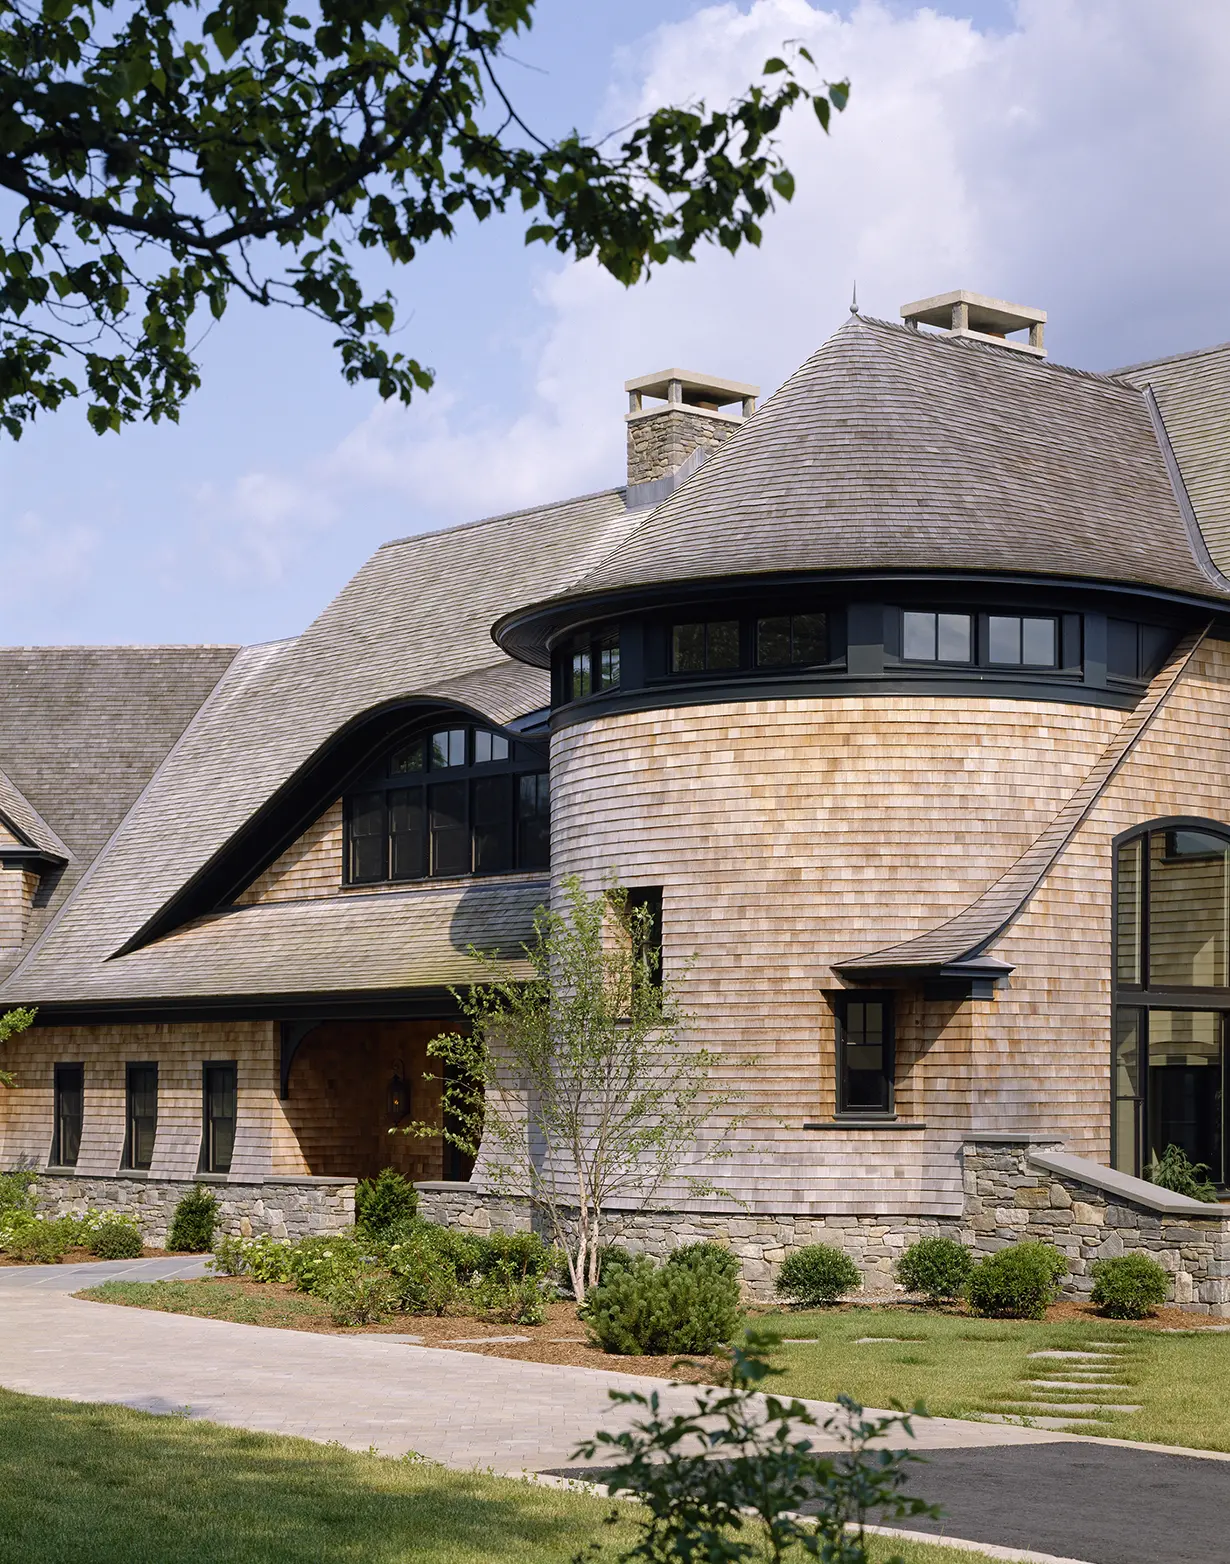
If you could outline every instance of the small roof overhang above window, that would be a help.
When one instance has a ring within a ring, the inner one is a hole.
[[[50,851],[44,848],[22,844],[0,844],[0,869],[26,868],[39,875],[60,867],[68,862],[67,857]]]
[[[960,998],[993,999],[997,989],[1005,987],[1014,967],[1010,964],[988,956],[977,955],[950,961],[927,964],[895,963],[887,962],[881,966],[873,966],[862,962],[846,966],[835,964],[834,969],[851,987],[902,988],[921,986],[927,998]]]

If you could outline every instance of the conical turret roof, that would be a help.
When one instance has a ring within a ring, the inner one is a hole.
[[[659,584],[789,572],[946,571],[1023,574],[1136,584],[1205,598],[1230,598],[1230,583],[1213,568],[1172,481],[1146,393],[1122,379],[1063,368],[1001,347],[852,316],[723,447],[569,591],[568,599]]]

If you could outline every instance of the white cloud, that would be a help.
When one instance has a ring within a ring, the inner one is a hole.
[[[541,271],[537,300],[547,323],[530,360],[520,407],[478,410],[442,386],[415,408],[379,407],[297,480],[254,474],[209,504],[233,517],[226,568],[277,576],[300,528],[326,525],[369,494],[397,495],[417,524],[464,519],[618,482],[623,471],[622,380],[673,363],[774,387],[840,323],[855,279],[864,311],[894,318],[902,301],[958,285],[1049,308],[1051,345],[1060,358],[1098,368],[1230,336],[1230,306],[1223,295],[1230,205],[1224,150],[1230,125],[1230,10],[1197,0],[1020,0],[1015,28],[998,36],[926,8],[908,13],[867,2],[845,16],[799,0],[755,0],[751,5],[720,4],[657,30],[621,58],[598,128],[620,123],[656,104],[702,97],[717,105],[741,89],[787,38],[806,42],[824,75],[853,79],[851,106],[825,138],[806,111],[786,121],[780,143],[797,177],[797,197],[767,221],[763,248],[732,259],[717,250],[627,293],[590,262]]]
[[[36,511],[26,510],[6,527],[7,535],[0,539],[0,578],[24,588],[36,588],[60,597],[78,591],[90,582],[101,539],[96,529],[84,524],[53,525]]]
[[[310,472],[301,477],[258,471],[246,473],[224,488],[202,483],[194,493],[195,521],[187,536],[164,545],[159,556],[163,581],[178,583],[204,560],[215,574],[234,586],[260,587],[278,584],[303,557],[313,536],[333,524],[340,514],[338,498]]]

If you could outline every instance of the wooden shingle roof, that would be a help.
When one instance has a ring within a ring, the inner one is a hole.
[[[1204,565],[1193,551],[1143,394],[1124,379],[1072,370],[991,345],[852,316],[700,469],[567,593],[568,598],[663,583],[797,572],[948,571],[1021,574],[1140,584],[1184,594],[1230,601],[1230,583]]]

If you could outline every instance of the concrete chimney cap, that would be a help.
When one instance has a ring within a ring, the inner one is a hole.
[[[1048,321],[1046,311],[993,298],[962,289],[958,289],[901,306],[900,315],[906,321],[945,327],[950,324],[954,304],[968,307],[970,329],[1007,331],[1020,330]]]
[[[624,388],[626,392],[669,399],[671,383],[678,383],[683,393],[700,396],[719,405],[745,400],[759,395],[760,386],[737,382],[678,368],[671,368],[625,381]]]

